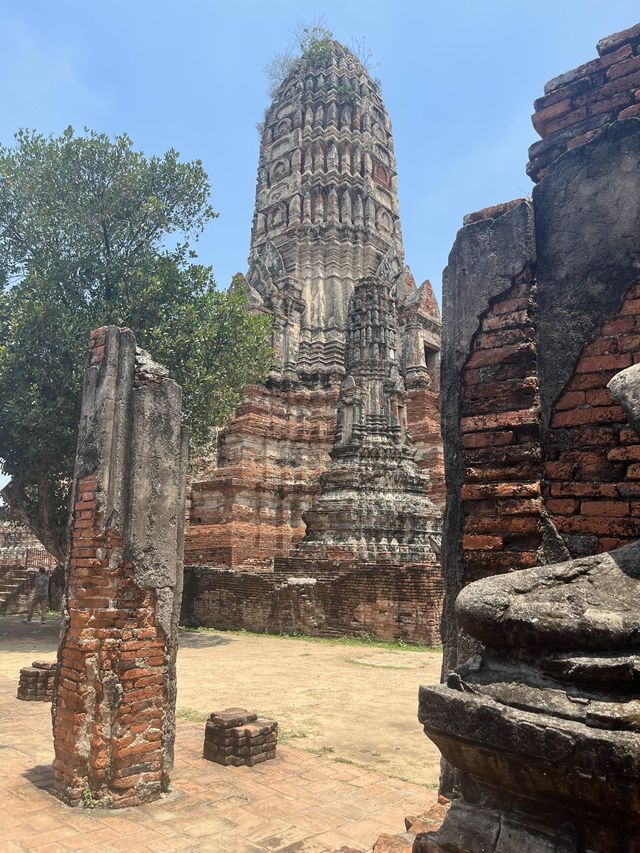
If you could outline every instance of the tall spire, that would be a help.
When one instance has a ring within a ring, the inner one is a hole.
[[[274,339],[280,375],[303,379],[344,372],[344,341],[347,303],[358,279],[376,274],[383,260],[393,258],[393,274],[397,277],[404,271],[403,252],[397,195],[397,180],[390,121],[377,86],[354,55],[335,40],[322,41],[323,49],[298,60],[278,89],[265,118],[260,151],[248,278],[253,303],[274,314]]]

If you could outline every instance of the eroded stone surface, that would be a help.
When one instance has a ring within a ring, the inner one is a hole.
[[[74,483],[71,537],[53,713],[54,760],[54,793],[70,805],[79,805],[84,794],[106,806],[136,805],[154,799],[168,788],[168,773],[172,766],[175,729],[175,662],[182,583],[182,556],[187,445],[181,424],[181,388],[137,346],[130,330],[108,327],[93,332],[87,355]]]
[[[437,836],[427,834],[414,849],[466,853],[636,851],[639,826],[640,760],[637,634],[640,609],[640,522],[638,478],[638,363],[640,359],[639,212],[635,188],[640,172],[640,121],[617,111],[603,113],[596,132],[571,144],[575,116],[566,113],[566,135],[547,112],[550,146],[538,146],[547,162],[535,165],[534,200],[490,209],[466,219],[445,272],[443,392],[454,404],[443,411],[448,496],[442,557],[446,588],[444,685],[420,690],[420,719],[445,758],[442,788],[459,794]],[[585,92],[585,111],[602,101],[608,90],[603,78],[622,80],[629,68],[615,50],[636,51],[636,28],[603,43],[602,61],[553,82],[546,90],[544,109],[553,107],[563,88]],[[564,154],[551,149],[562,141]]]

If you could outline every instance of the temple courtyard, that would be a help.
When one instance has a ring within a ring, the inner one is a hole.
[[[347,847],[368,851],[382,832],[400,833],[405,815],[423,811],[435,800],[439,761],[435,747],[425,738],[416,717],[418,685],[438,682],[442,657],[440,651],[360,642],[336,642],[225,632],[180,632],[178,681],[176,757],[171,794],[148,806],[125,810],[70,809],[49,795],[53,749],[49,703],[20,701],[15,698],[19,670],[36,659],[54,659],[58,633],[57,617],[44,625],[23,625],[18,617],[1,617],[0,622],[0,806],[3,816],[2,850],[153,850],[280,851],[314,853]],[[204,721],[210,711],[239,705],[279,720],[280,731],[277,759],[252,767],[224,767],[202,760]]]

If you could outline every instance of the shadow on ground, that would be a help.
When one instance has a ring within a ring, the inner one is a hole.
[[[26,779],[39,789],[49,792],[53,785],[53,771],[51,763],[44,765],[37,765],[26,770],[22,775]]]

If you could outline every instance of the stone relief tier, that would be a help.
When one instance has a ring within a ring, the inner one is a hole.
[[[92,333],[86,361],[71,518],[71,535],[53,711],[54,759],[54,794],[70,805],[80,805],[86,796],[106,807],[124,807],[151,801],[167,790],[174,757],[177,631],[182,589],[182,558],[187,445],[181,423],[181,388],[137,346],[130,330],[108,327]]]
[[[438,509],[427,496],[428,476],[420,471],[415,461],[415,448],[408,429],[405,386],[398,367],[399,345],[395,302],[390,283],[371,276],[358,282],[350,301],[347,332],[346,369],[339,396],[336,432],[329,470],[320,477],[320,498],[304,515],[308,533],[295,549],[294,555],[324,559],[403,560],[414,562],[432,558],[439,550],[440,517]]]
[[[456,607],[460,627],[483,644],[483,651],[450,673],[444,686],[421,688],[419,716],[426,733],[460,774],[460,793],[429,850],[468,853],[533,850],[567,853],[634,853],[640,834],[640,691],[638,685],[640,617],[640,542],[609,552],[489,578],[470,584],[458,596]],[[624,407],[636,432],[640,429],[640,365],[636,365],[616,375],[609,385],[615,401]]]
[[[273,558],[286,557],[305,534],[303,519],[319,492],[319,476],[328,469],[335,430],[337,401],[345,369],[345,349],[348,303],[357,281],[371,275],[390,281],[398,312],[397,364],[407,388],[406,419],[414,437],[418,467],[432,478],[432,498],[441,505],[445,496],[438,406],[439,394],[440,313],[428,280],[418,288],[404,260],[397,194],[397,177],[390,122],[378,89],[358,60],[338,42],[328,41],[320,56],[301,57],[279,88],[266,115],[260,148],[255,207],[246,285],[252,310],[272,318],[275,365],[266,384],[249,388],[246,402],[219,435],[217,454],[193,480],[186,550],[190,562],[258,569],[271,568]]]

